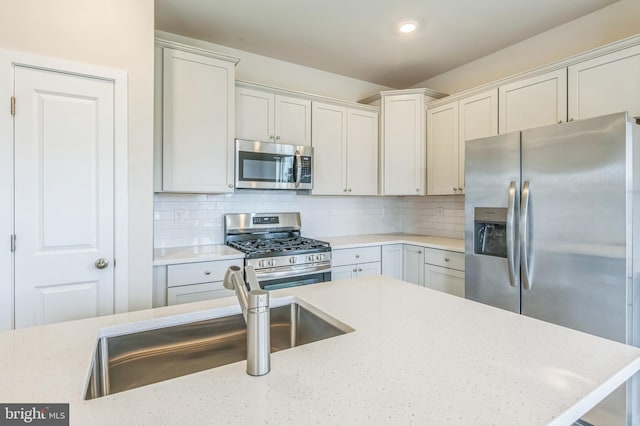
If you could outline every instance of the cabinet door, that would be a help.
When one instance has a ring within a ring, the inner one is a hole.
[[[275,126],[274,124],[276,142],[310,146],[312,145],[311,136],[311,100],[275,95]]]
[[[382,246],[382,275],[402,280],[403,267],[402,258],[403,244],[393,244],[391,245],[386,245]]]
[[[274,102],[274,95],[270,93],[255,90],[246,88],[237,88],[235,93],[236,101],[236,115],[235,138],[262,141],[275,141],[274,118],[275,109]]]
[[[356,264],[357,272],[356,276],[359,278],[362,277],[377,275],[380,275],[381,271],[381,262],[372,262],[369,263]]]
[[[465,297],[465,273],[461,271],[445,268],[428,264],[425,264],[425,287],[462,297]]]
[[[163,190],[179,192],[231,192],[233,188],[233,173],[234,83],[234,64],[216,59],[176,50],[165,48],[163,70]]]
[[[411,95],[395,95],[385,96],[383,102],[382,169],[382,186],[381,191],[383,195],[425,195],[425,158],[426,146],[424,96],[419,94]]]
[[[355,264],[352,265],[334,266],[331,271],[331,277],[332,281],[335,281],[345,279],[355,278],[357,273],[357,268]]]
[[[499,130],[501,134],[513,131],[553,124],[566,121],[567,105],[567,70],[564,68],[559,70],[512,83],[499,87]]]
[[[458,194],[464,194],[465,147],[466,141],[469,140],[493,136],[498,134],[498,88],[460,100],[458,103],[459,130],[458,135]]]
[[[427,195],[441,195],[456,194],[458,190],[458,162],[459,158],[458,149],[458,101],[427,110]]]
[[[423,247],[404,244],[403,249],[403,280],[412,283],[420,285],[424,285],[424,251]]]
[[[640,46],[635,46],[568,67],[569,88],[569,119],[580,119],[624,111],[628,111],[630,117],[640,117]]]
[[[313,187],[312,194],[317,195],[341,195],[347,193],[346,172],[347,117],[347,108],[317,102],[313,102],[312,108],[313,126]]]
[[[378,195],[378,112],[349,109],[347,113],[347,129],[346,178],[348,195]]]
[[[223,282],[209,282],[211,283],[206,283],[167,288],[167,305],[171,305],[187,303],[198,301],[224,297],[234,296],[234,292],[223,287]]]

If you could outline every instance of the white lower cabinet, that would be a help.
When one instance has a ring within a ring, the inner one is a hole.
[[[244,267],[243,259],[226,260],[188,263],[154,267],[154,287],[155,291],[154,302],[154,307],[166,305],[172,305],[235,295],[233,291],[224,288],[223,283],[224,274],[229,266],[234,266]]]
[[[365,247],[348,249],[336,249],[332,250],[332,281],[344,279],[354,278],[373,275],[380,275],[381,271],[381,246],[369,246]]]
[[[425,249],[424,280],[425,287],[444,292],[461,297],[465,297],[464,253],[427,248]]]
[[[425,256],[423,247],[414,245],[404,244],[403,247],[403,272],[402,276],[404,281],[420,285],[424,285],[424,262]]]
[[[381,269],[381,274],[388,277],[402,280],[403,276],[403,244],[392,244],[388,245],[383,245],[381,249],[382,261]]]

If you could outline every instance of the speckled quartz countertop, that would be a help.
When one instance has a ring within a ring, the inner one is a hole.
[[[402,243],[419,245],[432,248],[464,252],[464,240],[401,233],[399,234],[380,234],[327,237],[317,237],[317,239],[329,242],[333,249],[362,247],[373,245],[398,244]],[[183,263],[236,259],[245,257],[243,253],[225,245],[204,245],[197,246],[166,248],[154,248],[154,266],[158,266]]]
[[[142,320],[153,326],[238,311],[234,297],[0,333],[0,402],[69,402],[71,425],[205,425],[209,424],[332,425],[567,425],[587,411],[640,368],[640,349],[631,347],[385,277],[366,277],[272,291],[272,306],[282,302],[284,297],[297,297],[354,328],[355,332],[271,354],[272,372],[259,378],[246,375],[244,361],[92,400],[82,400],[97,337],[113,330],[138,329]]]

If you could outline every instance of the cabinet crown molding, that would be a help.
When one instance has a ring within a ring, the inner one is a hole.
[[[503,85],[544,74],[589,60],[634,46],[640,45],[640,33],[632,36],[601,46],[540,66],[481,85],[443,98],[428,102],[427,109],[431,109],[445,104],[451,102],[466,98]]]
[[[377,93],[373,95],[358,101],[359,103],[368,104],[380,100],[382,97],[392,95],[399,95],[404,94],[408,95],[413,94],[422,94],[426,96],[438,99],[444,98],[449,95],[426,88],[411,88],[409,89],[394,90],[382,91]]]
[[[215,52],[205,49],[181,43],[167,40],[159,38],[154,38],[155,46],[160,47],[165,47],[184,51],[232,63],[235,65],[240,62],[241,59],[230,56]]]
[[[236,88],[244,88],[253,89],[265,92],[304,99],[316,102],[328,103],[340,106],[375,112],[379,112],[379,108],[375,106],[367,105],[356,102],[347,101],[323,96],[306,92],[295,91],[287,89],[270,86],[258,83],[241,80],[236,80],[235,83]]]

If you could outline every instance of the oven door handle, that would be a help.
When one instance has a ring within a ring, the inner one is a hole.
[[[311,266],[302,268],[297,268],[293,270],[287,267],[284,269],[277,268],[267,269],[269,271],[274,271],[272,272],[266,272],[256,271],[258,281],[281,278],[301,276],[301,275],[305,275],[310,273],[326,271],[331,269],[331,264],[311,264]]]

